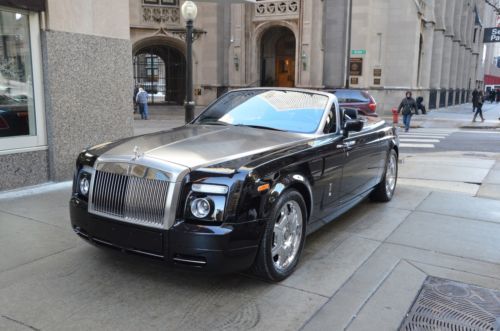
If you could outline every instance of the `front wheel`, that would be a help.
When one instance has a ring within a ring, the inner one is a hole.
[[[398,172],[398,156],[395,150],[393,148],[389,154],[387,160],[385,168],[385,172],[381,182],[376,186],[370,197],[374,201],[383,202],[387,202],[391,200],[393,196],[396,187]]]
[[[297,264],[305,242],[306,218],[307,213],[304,200],[300,193],[295,190],[288,190],[278,200],[273,209],[272,217],[267,224],[259,249],[258,255],[254,264],[253,269],[254,273],[267,279],[273,281],[280,281],[291,275]]]

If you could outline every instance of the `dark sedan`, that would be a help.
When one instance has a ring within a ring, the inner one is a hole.
[[[373,96],[370,95],[367,91],[352,89],[337,89],[335,90],[327,90],[325,91],[336,95],[341,108],[353,108],[358,110],[362,114],[368,116],[377,116],[376,110],[377,108],[377,104]]]
[[[213,272],[232,272],[251,268],[255,273],[273,281],[279,281],[290,275],[296,267],[303,248],[306,235],[320,228],[354,206],[366,197],[385,202],[391,200],[396,188],[398,159],[398,139],[393,129],[377,118],[358,119],[356,109],[341,110],[334,95],[321,92],[291,89],[263,89],[234,90],[219,98],[191,123],[173,130],[130,138],[89,148],[78,156],[70,206],[71,222],[76,234],[94,244],[152,257],[183,267]]]
[[[0,137],[5,137],[25,135],[29,135],[28,107],[26,102],[21,102],[5,95],[0,95]]]

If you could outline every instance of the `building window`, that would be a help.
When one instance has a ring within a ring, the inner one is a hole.
[[[0,7],[0,153],[14,149],[46,146],[44,120],[42,112],[43,108],[43,100],[37,100],[37,96],[42,92],[41,81],[40,46],[39,42],[38,15],[6,9]],[[35,56],[38,61],[33,61]]]
[[[146,5],[155,5],[172,6],[178,6],[178,0],[143,0],[143,4]]]

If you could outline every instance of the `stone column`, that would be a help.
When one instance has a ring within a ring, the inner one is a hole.
[[[421,61],[421,66],[420,73],[421,71],[420,82],[420,87],[427,89],[430,87],[431,74],[432,62],[433,49],[434,35],[434,23],[425,23],[423,31],[423,52]]]
[[[454,13],[456,1],[454,0],[446,0],[445,21],[445,28],[446,26],[444,45],[443,58],[441,76],[441,84],[440,107],[446,107],[448,103],[448,96],[450,85],[451,59],[452,60],[453,45],[454,29],[453,30],[454,22],[454,17],[452,13]]]
[[[324,55],[323,78],[323,84],[327,87],[340,87],[344,86],[345,80],[346,53],[347,55],[346,45],[347,27],[349,18],[348,15],[348,6],[349,0],[324,0],[324,6],[325,20],[324,24],[325,28],[324,35]]]

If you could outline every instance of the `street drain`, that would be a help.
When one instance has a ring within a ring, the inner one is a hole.
[[[465,284],[438,278],[428,277],[423,286],[421,291],[402,324],[400,331],[407,331],[428,330],[443,331],[447,330],[454,331],[500,331],[497,327],[497,320],[500,316],[500,291],[493,290]]]

